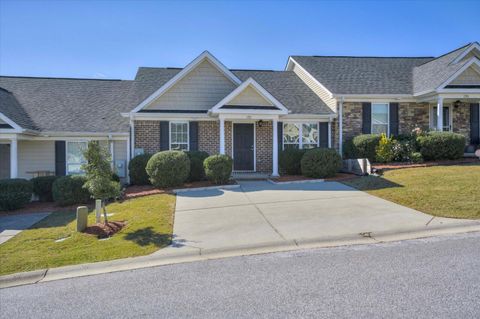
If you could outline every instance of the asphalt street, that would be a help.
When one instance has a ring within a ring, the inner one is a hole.
[[[480,232],[471,234],[406,241],[382,244],[329,248],[231,258],[165,266],[43,283],[0,290],[0,318],[9,318],[244,318],[480,318]]]

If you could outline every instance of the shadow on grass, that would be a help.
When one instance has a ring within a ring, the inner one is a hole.
[[[76,219],[76,212],[69,211],[67,212],[54,212],[52,213],[48,216],[32,226],[31,229],[49,228],[58,227],[64,227],[66,226]]]
[[[404,186],[396,183],[384,178],[376,176],[371,175],[365,176],[342,182],[344,184],[363,191],[376,190],[391,188],[399,188]]]
[[[150,226],[145,228],[137,230],[133,232],[129,233],[124,236],[125,239],[134,242],[140,246],[146,246],[152,244],[158,247],[165,247],[171,243],[172,237],[170,234],[164,234],[156,232],[152,229],[154,228]]]

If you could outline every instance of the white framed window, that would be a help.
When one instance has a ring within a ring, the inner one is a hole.
[[[66,141],[66,175],[76,175],[85,173],[81,169],[81,165],[87,163],[83,154],[87,147],[87,141]]]
[[[442,127],[443,131],[452,131],[453,122],[452,119],[452,110],[451,106],[445,106],[444,104],[443,109],[443,123]],[[437,106],[432,106],[430,112],[430,120],[431,118],[430,128],[433,130],[437,130],[437,124],[438,120],[437,113]]]
[[[389,133],[389,103],[372,103],[371,112],[371,134],[380,134],[385,133],[388,137]]]
[[[318,147],[319,143],[319,132],[318,123],[287,123],[289,122],[283,124],[283,149],[294,148],[298,149],[302,149],[313,148]]]
[[[189,122],[170,122],[170,150],[178,150],[189,151]]]

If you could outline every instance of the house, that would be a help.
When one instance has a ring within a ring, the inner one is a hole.
[[[231,70],[206,51],[183,68],[160,68],[140,67],[134,80],[115,80],[44,78],[0,76],[0,178],[16,177],[27,178],[44,174],[78,174],[83,160],[82,151],[88,140],[100,140],[111,152],[113,165],[122,179],[128,177],[127,164],[132,156],[164,150],[201,150],[213,154],[218,153],[227,154],[233,158],[234,171],[252,171],[278,175],[278,155],[280,150],[291,147],[300,148],[327,147],[336,148],[341,154],[344,141],[358,134],[369,133],[404,134],[415,128],[457,132],[465,136],[469,145],[480,145],[480,44],[473,42],[439,57],[369,57],[323,56],[290,56],[285,71],[253,70]]]

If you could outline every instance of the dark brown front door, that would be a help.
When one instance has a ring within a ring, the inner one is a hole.
[[[254,124],[234,123],[233,128],[233,148],[234,166],[234,170],[241,171],[254,171]]]

